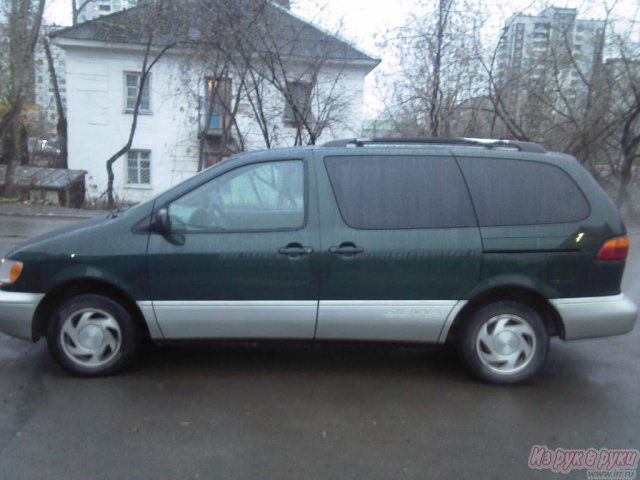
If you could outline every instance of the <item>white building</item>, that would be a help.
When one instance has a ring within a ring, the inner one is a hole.
[[[235,151],[264,148],[266,142],[255,113],[256,97],[250,97],[259,90],[271,146],[288,146],[300,142],[292,125],[292,101],[299,110],[308,110],[312,121],[318,122],[326,116],[322,102],[331,95],[341,95],[334,108],[342,113],[325,128],[318,142],[336,138],[357,136],[362,124],[364,78],[379,62],[347,43],[303,21],[290,13],[286,7],[287,2],[277,1],[278,5],[270,3],[265,14],[276,20],[281,29],[274,34],[276,49],[280,38],[295,38],[294,57],[287,58],[291,74],[286,80],[293,100],[289,101],[273,85],[263,82],[259,85],[243,83],[237,69],[227,67],[217,72],[197,61],[186,64],[187,52],[183,42],[168,51],[151,70],[147,91],[142,97],[138,126],[130,152],[114,163],[115,193],[120,201],[141,201],[164,190]],[[152,5],[143,5],[108,18],[108,24],[99,19],[62,30],[54,35],[54,42],[65,50],[69,155],[69,168],[87,170],[88,195],[97,197],[105,192],[107,183],[106,160],[126,144],[133,119],[132,113],[137,97],[144,47],[139,33],[130,29],[135,16]],[[192,45],[201,35],[191,22],[186,22],[184,28],[177,26],[174,31],[156,32],[156,37],[170,43],[184,34]],[[310,75],[312,62],[319,51],[324,55],[321,68]],[[238,112],[232,117],[228,111]]]
[[[34,100],[39,109],[40,116],[44,126],[49,130],[55,130],[58,114],[47,60],[42,42],[39,41],[35,51],[34,61],[35,65],[34,72]],[[81,9],[78,15],[78,22],[84,22],[133,7],[137,4],[137,0],[85,0],[78,2]],[[66,70],[64,51],[52,44],[51,51],[63,105],[66,109]],[[54,25],[42,25],[42,33],[46,35],[61,27]]]
[[[526,100],[528,90],[533,85],[543,85],[550,82],[560,83],[564,97],[573,100],[589,93],[585,90],[602,65],[605,22],[600,20],[587,20],[577,18],[578,11],[574,8],[549,7],[537,15],[517,14],[508,19],[503,30],[498,53],[497,77],[499,85],[508,86],[510,94],[506,96],[511,106],[520,105]]]
[[[89,0],[88,3],[80,2],[80,5],[84,5],[78,14],[78,23],[84,22],[106,15],[137,6],[137,0]]]

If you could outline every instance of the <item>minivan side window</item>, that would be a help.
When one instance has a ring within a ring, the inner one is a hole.
[[[472,205],[461,173],[454,159],[450,157],[397,155],[393,156],[331,156],[325,158],[325,164],[342,218],[348,226],[358,229],[412,229],[469,227],[476,226]]]
[[[223,174],[204,184],[169,204],[168,209],[172,232],[247,231],[295,230],[302,228],[305,222],[305,180],[304,165],[302,161],[293,160],[261,163],[241,167]]]
[[[459,157],[459,161],[469,187],[481,226],[529,225],[562,223],[578,221],[587,217],[590,212],[590,207],[582,191],[566,172],[556,166],[540,162],[504,159]]]

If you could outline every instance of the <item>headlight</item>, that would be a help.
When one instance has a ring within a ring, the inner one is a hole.
[[[23,262],[15,261],[7,259],[2,259],[0,265],[0,284],[11,284],[15,282],[20,276],[22,272],[23,268]]]

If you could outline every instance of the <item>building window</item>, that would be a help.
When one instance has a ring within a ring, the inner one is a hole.
[[[141,185],[150,186],[151,182],[151,150],[130,150],[127,155],[127,162],[126,185]]]
[[[134,111],[139,91],[142,74],[135,72],[125,72],[125,111],[130,112]],[[141,100],[139,112],[150,113],[150,95],[149,95],[151,79],[151,74],[147,75],[147,76],[144,88],[142,92]]]
[[[208,118],[207,125],[209,129],[221,129],[226,127],[228,123],[230,103],[231,79],[223,78],[213,79],[211,78],[207,80],[207,92]]]
[[[299,120],[304,119],[308,119],[310,113],[312,85],[310,83],[298,81],[288,82],[285,94],[285,109],[283,119],[286,123],[298,123]]]

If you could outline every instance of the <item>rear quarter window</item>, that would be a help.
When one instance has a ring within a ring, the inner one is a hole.
[[[459,162],[466,178],[481,226],[523,225],[569,223],[582,220],[590,214],[590,207],[583,193],[573,179],[563,170],[556,166],[541,162],[504,159],[476,158],[459,158]]]
[[[348,226],[358,229],[411,229],[467,227],[476,225],[473,209],[464,180],[454,158],[450,157],[412,156],[334,156],[325,158],[325,164],[342,218]]]

